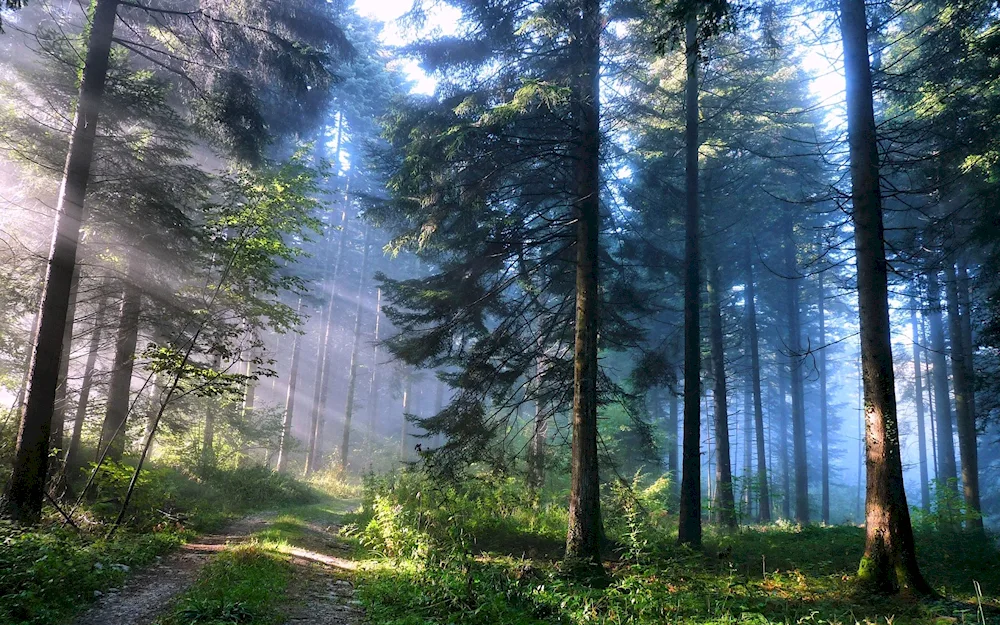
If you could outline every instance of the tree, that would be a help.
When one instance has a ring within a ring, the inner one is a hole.
[[[84,209],[87,184],[89,179],[101,101],[107,76],[117,5],[116,0],[97,0],[89,35],[87,51],[64,173],[64,179],[57,206],[57,216],[45,279],[36,341],[33,349],[26,405],[21,418],[12,474],[4,498],[4,514],[14,520],[29,524],[37,522],[40,516],[48,470],[48,450],[66,319]]]
[[[698,126],[699,122],[698,103],[698,27],[697,14],[692,10],[685,21],[685,58],[686,68],[685,99],[686,105],[685,140],[686,144],[684,288],[684,388],[682,474],[679,515],[678,542],[696,547],[701,546],[700,403],[701,346],[700,331],[700,262],[699,233],[700,225],[698,187]]]
[[[931,594],[932,590],[920,573],[903,483],[895,395],[889,320],[887,266],[885,256],[877,141],[869,60],[867,18],[864,0],[841,0],[841,28],[847,89],[847,110],[853,214],[858,275],[858,289],[863,371],[867,480],[866,493],[866,544],[859,571],[859,580],[883,592],[894,592],[904,587],[918,594]]]

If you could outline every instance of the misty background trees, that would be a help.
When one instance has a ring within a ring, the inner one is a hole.
[[[4,13],[0,78],[0,156],[3,160],[0,224],[0,460],[9,473],[3,515],[30,525],[55,503],[80,502],[102,480],[101,466],[125,466],[135,487],[147,460],[198,474],[252,464],[317,480],[418,468],[444,484],[490,475],[522,478],[532,498],[555,490],[568,506],[566,556],[599,566],[606,551],[603,508],[612,484],[666,477],[680,542],[698,547],[704,522],[726,527],[774,521],[867,524],[868,539],[860,574],[884,590],[931,591],[917,569],[912,523],[981,530],[1000,519],[998,233],[995,200],[996,17],[988,3],[865,4],[851,0],[813,11],[787,3],[736,5],[712,2],[450,2],[444,31],[433,8],[417,5],[397,27],[406,35],[398,47],[387,43],[383,24],[347,2],[148,3],[99,0],[86,12],[76,5],[32,3]],[[420,76],[434,83],[431,94],[413,90]],[[813,62],[842,55],[822,75]],[[132,488],[115,501],[124,520]],[[824,90],[844,74],[846,92]]]

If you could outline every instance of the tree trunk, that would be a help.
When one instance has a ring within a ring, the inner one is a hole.
[[[980,501],[977,438],[975,419],[969,405],[970,385],[967,373],[966,349],[960,309],[958,282],[954,266],[948,261],[945,266],[948,316],[951,342],[951,355],[956,411],[956,417],[961,457],[961,472],[964,498],[967,508],[974,518],[968,519],[968,526],[973,529],[983,530]]]
[[[359,281],[351,357],[346,397],[344,429],[340,453],[340,465],[341,471],[345,471],[347,467],[349,450],[358,365],[360,354],[364,288],[366,283],[369,252],[370,226],[366,226],[363,245],[363,255]]]
[[[127,419],[130,411],[130,394],[135,352],[137,343],[141,298],[137,277],[138,271],[134,268],[137,261],[133,261],[130,265],[129,275],[125,278],[124,293],[119,318],[114,362],[109,385],[106,412],[101,434],[101,444],[98,449],[99,456],[106,448],[106,457],[116,462],[120,462],[125,448]]]
[[[79,288],[80,274],[80,268],[77,264],[73,272],[65,327],[62,342],[62,350],[60,356],[59,374],[54,409],[52,431],[50,444],[52,448],[59,450],[59,457],[65,458],[64,437],[65,424],[69,401],[68,381],[69,377],[69,367],[72,351],[72,342]]]
[[[759,520],[764,523],[771,522],[771,506],[765,445],[761,387],[759,340],[756,315],[755,288],[755,282],[753,270],[752,250],[748,241],[746,264],[747,276],[745,290],[747,313],[748,336],[751,360],[750,364],[753,390],[754,416],[756,435],[757,459],[757,477],[759,492]]]
[[[915,403],[916,407],[921,495],[921,507],[924,513],[930,513],[930,503],[925,426],[920,350],[918,346],[919,335],[916,310],[917,304],[917,298],[911,298],[911,329],[913,337],[912,346],[915,377]]]
[[[820,424],[821,446],[821,487],[822,491],[821,516],[823,523],[830,524],[829,453],[828,404],[826,343],[825,306],[825,299],[826,295],[824,277],[824,272],[819,273],[819,295],[818,300],[819,322],[819,347],[818,362],[820,389]]]
[[[924,378],[926,382],[928,399],[927,404],[931,433],[930,448],[932,452],[934,473],[933,480],[939,480],[939,473],[937,453],[937,444],[934,407],[934,397],[932,375],[929,363],[930,359],[927,354],[927,341],[926,326],[924,322],[924,315],[922,315],[920,324],[921,334],[921,342],[924,347],[923,351],[924,357]]]
[[[302,336],[297,330],[293,339],[292,353],[288,385],[282,423],[282,428],[279,441],[279,447],[276,468],[277,472],[286,472],[292,443],[292,430],[300,356]],[[296,309],[296,317],[301,313],[302,303],[302,297],[299,296]]]
[[[778,418],[778,444],[779,464],[781,473],[783,497],[782,502],[782,518],[791,519],[791,473],[789,463],[788,436],[788,428],[789,422],[787,398],[788,394],[788,384],[790,363],[779,363],[778,370],[778,399],[779,403]]]
[[[57,206],[57,214],[41,302],[37,336],[33,349],[25,407],[20,420],[12,472],[4,497],[3,514],[16,521],[29,524],[36,523],[40,517],[47,475],[49,443],[62,346],[72,279],[84,214],[84,203],[93,157],[96,129],[108,68],[117,7],[117,0],[97,0],[90,29],[87,51],[61,189]]]
[[[216,418],[216,412],[210,407],[206,414],[205,424],[202,433],[202,442],[200,464],[203,469],[209,469],[215,467],[215,461],[214,438]],[[217,354],[214,359],[213,368],[216,372],[221,372],[222,368],[222,359],[221,354]]]
[[[94,324],[88,349],[88,354],[73,423],[73,428],[65,462],[67,472],[73,471],[81,467],[83,463],[80,457],[80,450],[82,430],[86,417],[96,364],[107,314],[108,304],[108,297],[102,294],[96,311]]]
[[[896,407],[888,300],[887,265],[885,258],[878,157],[867,34],[867,20],[864,0],[841,0],[841,24],[847,92],[847,110],[854,230],[855,234],[860,326],[865,403],[867,484],[866,489],[866,546],[859,570],[859,581],[882,591],[895,592],[902,586],[920,594],[931,594],[931,589],[919,571],[903,481]]]
[[[790,386],[792,405],[792,428],[795,494],[795,518],[798,523],[809,523],[808,474],[803,378],[802,370],[803,356],[799,303],[799,292],[801,280],[798,276],[796,249],[791,218],[786,218],[786,223],[785,270],[789,278],[786,284],[786,298],[789,329],[788,348],[790,352],[789,361]]]
[[[709,273],[707,286],[709,305],[710,335],[710,345],[714,382],[713,394],[715,435],[717,460],[716,465],[716,490],[715,504],[720,524],[730,528],[736,528],[735,504],[732,483],[727,392],[725,365],[725,353],[719,287],[719,276],[718,267],[713,258],[709,263]]]
[[[378,401],[379,397],[378,388],[379,384],[378,373],[378,346],[380,325],[381,307],[381,288],[377,289],[372,361],[368,403],[368,422],[366,432],[366,447],[369,451],[369,457],[371,454],[371,446],[373,441],[374,427],[375,422],[378,412]]]
[[[699,146],[698,65],[697,17],[693,10],[688,16],[685,31],[686,82],[685,91],[686,118],[685,123],[686,161],[685,264],[684,293],[684,377],[683,460],[679,515],[678,542],[699,548],[702,540],[701,505],[700,406],[701,385],[700,304],[700,278],[698,169]]]
[[[934,377],[933,384],[935,401],[938,468],[938,479],[944,487],[951,486],[957,489],[957,465],[954,444],[954,439],[949,392],[944,333],[941,312],[940,291],[936,271],[932,270],[928,272],[928,313],[931,337],[931,355]]]
[[[400,462],[407,462],[409,458],[408,437],[409,437],[408,428],[409,422],[406,415],[411,414],[412,394],[412,372],[408,370],[405,375],[402,410],[403,416],[401,428],[400,457]]]
[[[679,414],[678,398],[675,392],[671,388],[669,392],[667,420],[667,469],[670,474],[672,484],[671,489],[673,496],[677,496],[679,492]]]
[[[348,183],[344,198],[344,208],[341,218],[341,228],[338,245],[338,250],[332,270],[327,277],[330,288],[329,298],[321,316],[321,326],[323,334],[319,347],[316,378],[305,469],[305,475],[309,475],[320,467],[322,451],[322,433],[325,423],[330,370],[329,355],[333,321],[332,317],[338,286],[337,281],[344,254],[349,218],[348,200],[350,191]],[[339,164],[340,156],[338,151],[337,161]]]
[[[576,221],[576,300],[570,494],[566,550],[566,558],[584,560],[600,565],[603,532],[600,510],[600,486],[597,439],[598,319],[599,300],[598,281],[600,206],[600,134],[599,87],[601,18],[599,0],[579,0],[576,39],[576,52],[579,69],[573,89],[573,116],[576,127],[575,192],[573,213]]]
[[[752,495],[753,457],[753,414],[752,410],[753,404],[752,377],[748,371],[744,378],[743,428],[743,458],[742,475],[743,486],[742,499],[745,518],[752,519]]]
[[[976,375],[974,360],[975,345],[972,332],[972,323],[971,288],[966,264],[963,260],[958,263],[958,298],[961,309],[961,317],[962,335],[964,339],[964,354],[966,365],[966,378],[968,386],[967,393],[967,404],[974,423],[977,416],[975,390],[976,392]]]

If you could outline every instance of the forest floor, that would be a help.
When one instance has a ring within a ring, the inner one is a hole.
[[[352,573],[358,565],[350,558],[353,548],[338,537],[340,515],[351,507],[350,503],[326,498],[318,503],[293,507],[279,512],[257,513],[230,524],[221,531],[203,535],[128,577],[122,587],[102,593],[94,605],[70,622],[74,625],[176,625],[192,623],[250,623],[264,625],[361,625],[364,616],[354,597]]]

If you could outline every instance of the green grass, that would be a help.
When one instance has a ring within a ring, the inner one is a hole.
[[[279,610],[291,576],[290,566],[286,558],[256,542],[233,547],[221,553],[205,566],[195,584],[180,597],[168,615],[158,621],[158,625],[220,625],[224,624],[271,625],[281,622],[282,618]]]
[[[475,505],[480,490],[431,491],[415,477],[377,484],[365,497],[365,509],[352,517],[355,533],[367,548],[368,562],[360,574],[358,592],[372,622],[388,625],[446,623],[454,625],[558,623],[709,625],[738,623],[808,625],[940,625],[977,622],[973,580],[979,582],[986,597],[987,623],[994,622],[1000,612],[1000,558],[994,543],[982,537],[924,529],[917,531],[918,555],[926,578],[945,599],[926,601],[868,595],[861,592],[855,578],[864,543],[864,529],[855,526],[798,526],[785,523],[744,529],[733,535],[706,528],[705,549],[697,552],[676,546],[676,531],[670,518],[654,513],[655,522],[635,514],[635,508],[609,498],[604,511],[613,544],[606,565],[608,577],[603,584],[584,583],[560,570],[559,552],[523,549],[525,535],[536,541],[557,541],[551,521],[560,515],[549,505],[504,506],[507,495],[488,494]]]
[[[157,625],[218,625],[238,623],[244,625],[270,625],[283,622],[282,608],[289,602],[289,584],[293,571],[287,552],[290,546],[324,553],[326,545],[323,533],[315,529],[315,525],[328,526],[339,520],[341,514],[351,506],[349,502],[323,497],[315,504],[287,506],[263,529],[253,534],[248,543],[229,547],[202,570],[196,583],[175,600],[168,615],[158,621]]]
[[[0,624],[37,625],[60,622],[83,605],[93,600],[96,592],[121,584],[130,568],[150,563],[157,556],[175,548],[192,534],[171,528],[149,534],[137,534],[126,530],[110,541],[78,535],[70,530],[53,527],[24,532],[5,523],[0,529]]]
[[[96,592],[120,585],[131,568],[148,564],[158,555],[168,552],[199,533],[219,529],[232,519],[256,510],[281,506],[300,506],[319,500],[319,494],[309,486],[259,467],[214,472],[198,477],[167,467],[153,467],[143,473],[125,525],[109,540],[105,538],[109,521],[115,517],[130,474],[128,466],[116,465],[104,468],[93,495],[75,516],[80,527],[79,532],[62,526],[60,517],[53,510],[38,528],[25,529],[0,523],[0,622],[4,625],[36,625],[60,623],[93,601]]]

